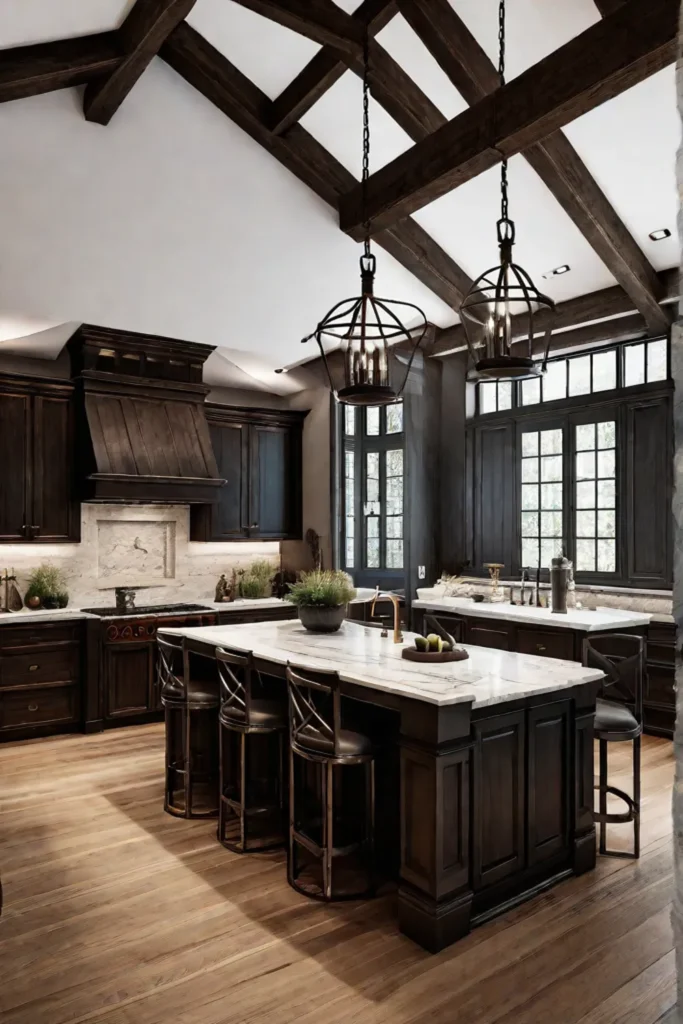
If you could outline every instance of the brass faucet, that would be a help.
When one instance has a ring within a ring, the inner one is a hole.
[[[376,603],[379,598],[386,598],[390,600],[394,609],[393,644],[399,644],[403,642],[403,635],[400,626],[400,603],[399,599],[396,595],[386,592],[380,592],[377,584],[370,611],[371,618],[373,616]]]

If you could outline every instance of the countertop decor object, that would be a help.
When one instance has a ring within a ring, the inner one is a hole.
[[[402,650],[402,658],[407,660],[425,664],[467,660],[469,657],[468,652],[462,649],[435,651],[425,651],[419,650],[413,647],[404,647]]]
[[[299,580],[290,586],[290,591],[284,598],[297,606],[300,619],[305,628],[313,632],[325,633],[336,632],[340,627],[346,615],[347,605],[357,595],[351,578],[341,570],[314,570],[300,574]]]
[[[450,661],[466,660],[469,656],[466,650],[457,647],[454,637],[447,631],[435,616],[425,615],[423,621],[423,627],[432,631],[431,633],[415,636],[415,647],[404,647],[402,651],[402,659],[427,663],[432,662],[436,663]]]
[[[500,592],[499,587],[500,574],[504,566],[502,563],[484,563],[484,567],[488,570],[493,585],[491,590],[490,601],[494,603],[498,602],[504,599],[504,595]]]
[[[68,595],[64,573],[60,568],[46,562],[39,566],[30,573],[24,601],[35,597],[39,598],[41,606],[46,609],[53,609],[64,608],[68,603]]]
[[[567,602],[571,565],[563,553],[561,556],[552,558],[550,572],[552,613],[556,614],[566,614],[568,609]]]
[[[416,353],[427,332],[428,323],[424,312],[412,303],[380,298],[374,294],[376,259],[371,250],[370,228],[366,225],[363,254],[360,259],[361,279],[361,296],[341,300],[318,323],[315,331],[303,339],[305,343],[313,338],[317,341],[332,393],[340,403],[361,406],[379,406],[396,402],[403,392]],[[370,171],[369,79],[369,39],[366,25],[363,52],[363,130],[362,197],[363,209],[367,207],[367,187]],[[390,347],[401,342],[409,348],[401,381],[397,386],[393,384]],[[327,353],[330,342],[342,355],[339,372],[328,362]]]

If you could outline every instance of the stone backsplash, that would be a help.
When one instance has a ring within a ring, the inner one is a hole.
[[[81,505],[81,544],[29,545],[1,545],[0,550],[0,569],[14,569],[23,596],[30,571],[41,563],[48,562],[63,569],[66,576],[70,607],[85,607],[113,603],[115,586],[139,587],[138,605],[176,602],[190,603],[212,600],[219,575],[224,572],[229,576],[233,568],[245,568],[256,559],[269,559],[277,569],[280,564],[280,542],[197,543],[189,541],[189,507],[173,505],[112,505],[88,503]]]

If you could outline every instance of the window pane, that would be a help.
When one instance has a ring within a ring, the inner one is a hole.
[[[345,563],[347,568],[353,568],[355,563],[354,539],[355,535],[355,455],[354,451],[346,449],[345,454],[345,470],[344,493],[345,515]]]
[[[576,518],[576,535],[580,538],[593,538],[596,534],[596,515],[594,511],[577,511]]]
[[[403,512],[403,449],[389,451],[385,452],[386,482],[385,509],[387,516],[401,516]]]
[[[567,390],[567,363],[565,359],[548,363],[547,370],[543,378],[543,402],[566,398]]]
[[[597,565],[598,571],[605,572],[616,572],[616,542],[613,540],[597,540]]]
[[[521,478],[523,482],[528,483],[538,482],[539,473],[539,462],[538,458],[522,458],[522,465]]]
[[[351,435],[355,434],[356,414],[356,408],[352,406],[346,405],[344,407],[344,434]]]
[[[539,544],[538,540],[522,539],[522,567],[536,568],[539,564]]]
[[[496,383],[483,383],[479,385],[479,408],[481,413],[484,414],[496,411],[497,407],[496,392]]]
[[[345,560],[347,568],[354,568],[354,539],[347,535],[346,542],[346,555]]]
[[[612,390],[617,387],[616,350],[614,349],[603,352],[593,354],[593,392],[597,392],[607,390]]]
[[[380,543],[379,538],[375,539],[368,537],[366,541],[366,568],[379,568],[380,564]]]
[[[561,540],[553,540],[541,539],[540,564],[542,568],[550,568],[553,556],[554,558],[562,554],[562,544]]]
[[[630,386],[640,384],[645,382],[644,351],[645,347],[643,343],[635,345],[629,345],[624,348],[624,386]]]
[[[379,503],[380,499],[379,486],[379,452],[366,452],[366,502],[372,504]],[[378,510],[370,509],[366,508],[366,515]]]
[[[541,536],[544,538],[562,538],[562,513],[558,511],[552,511],[548,512],[544,511],[541,515]]]
[[[388,516],[386,520],[386,535],[388,539],[402,538],[403,534],[403,516]]]
[[[667,377],[667,342],[665,338],[660,340],[649,342],[647,348],[647,382],[665,380]]]
[[[508,381],[502,381],[498,383],[498,410],[509,410],[512,406],[512,382]]]
[[[379,538],[379,518],[375,516],[367,518],[366,522],[367,532],[367,536],[371,538]]]
[[[586,424],[576,426],[576,438],[575,436],[576,451],[591,450],[595,449],[595,424]]]
[[[539,516],[538,512],[534,511],[532,512],[521,512],[521,533],[522,537],[539,537]]]
[[[380,408],[371,406],[366,408],[366,434],[370,436],[379,435],[380,431]]]
[[[522,456],[528,456],[537,455],[539,450],[539,441],[538,432],[527,432],[522,435]]]
[[[616,444],[616,424],[612,421],[601,422],[597,426],[597,448],[614,448]]]
[[[386,564],[388,569],[403,569],[403,541],[399,539],[396,540],[388,540],[386,547]]]
[[[595,478],[595,452],[578,452],[576,456],[576,474],[578,480],[592,479]]]
[[[569,360],[569,396],[575,396],[589,393],[591,388],[590,381],[590,356],[583,356],[581,357],[573,358]]]
[[[606,510],[598,512],[597,521],[597,536],[603,538],[614,538],[616,535],[616,527],[615,514],[614,510]]]
[[[541,487],[541,508],[549,510],[562,510],[562,484],[543,484]]]
[[[539,490],[538,485],[528,485],[524,484],[521,489],[521,508],[536,511],[539,506]]]
[[[522,404],[525,405],[537,404],[540,400],[540,378],[532,378],[527,380],[522,381]]]
[[[596,567],[595,550],[595,542],[592,540],[577,540],[576,545],[576,567],[577,571],[594,572]]]
[[[598,477],[615,477],[615,449],[598,451]]]
[[[546,456],[541,458],[541,477],[542,481],[547,482],[562,481],[562,456]]]
[[[595,508],[596,498],[595,482],[591,481],[589,482],[578,482],[576,486],[577,500],[577,509],[590,509]]]
[[[400,433],[403,429],[403,402],[397,402],[386,407],[386,434]]]
[[[548,430],[541,432],[541,454],[546,455],[557,455],[562,453],[562,429]]]
[[[614,480],[599,480],[597,486],[598,508],[615,508],[615,484]]]
[[[390,450],[386,452],[386,471],[387,477],[402,476],[403,474],[403,449],[398,449],[396,450]]]

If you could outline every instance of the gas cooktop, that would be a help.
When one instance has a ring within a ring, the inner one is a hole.
[[[207,607],[195,604],[184,604],[179,604],[140,606],[130,610],[118,610],[115,606],[86,608],[80,610],[86,613],[106,617],[126,617],[152,615],[166,613],[183,613],[208,612],[213,610]]]

